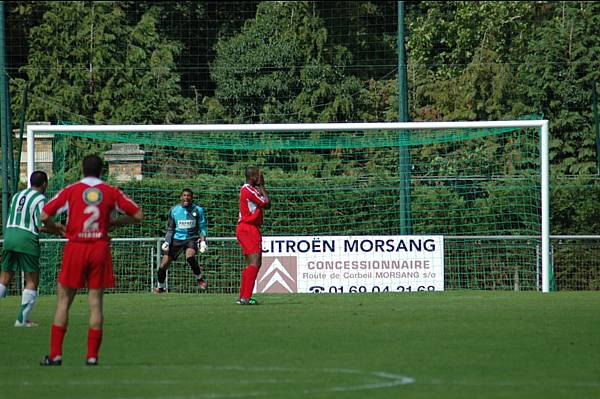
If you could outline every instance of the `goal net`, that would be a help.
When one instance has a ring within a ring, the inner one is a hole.
[[[236,292],[244,259],[235,240],[240,186],[244,183],[244,168],[252,163],[262,169],[273,205],[266,213],[263,236],[355,236],[444,235],[444,289],[487,289],[548,290],[551,271],[548,254],[547,169],[547,122],[525,120],[503,122],[232,125],[188,125],[28,126],[28,169],[46,168],[51,174],[48,196],[80,178],[80,162],[84,154],[97,153],[105,159],[108,169],[104,179],[124,190],[141,206],[146,216],[143,224],[114,231],[112,248],[119,292],[149,291],[153,281],[169,208],[180,202],[181,189],[188,187],[195,191],[194,201],[206,210],[209,232],[209,252],[199,257],[209,281],[209,292]],[[52,290],[55,273],[60,264],[61,241],[44,242],[42,291]],[[169,269],[169,290],[179,292],[196,292],[192,274],[182,258]],[[52,157],[44,164],[34,158],[36,137],[40,132],[51,139]]]

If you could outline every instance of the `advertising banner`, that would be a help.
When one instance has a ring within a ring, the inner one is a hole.
[[[322,293],[387,292],[444,291],[444,246],[443,236],[319,236],[263,237],[263,255],[262,265],[257,278],[255,293]]]

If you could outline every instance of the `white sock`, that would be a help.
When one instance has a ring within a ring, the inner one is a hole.
[[[198,274],[200,275],[195,275],[195,277],[197,281],[201,279],[202,278],[202,274]]]
[[[22,300],[21,309],[17,317],[17,320],[22,323],[27,321],[35,303],[37,296],[37,290],[24,289],[22,295]]]
[[[167,283],[162,283],[158,282],[158,288],[165,288],[166,284]]]
[[[6,286],[0,283],[0,298],[3,298],[5,296],[6,292]]]

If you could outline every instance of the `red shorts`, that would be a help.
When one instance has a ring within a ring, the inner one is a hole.
[[[239,243],[242,249],[243,254],[246,255],[257,253],[262,253],[262,236],[259,227],[251,224],[245,223],[239,223],[236,229],[236,236]]]
[[[112,258],[109,241],[101,240],[90,242],[67,242],[64,248],[61,271],[59,275],[58,282],[62,285],[71,288],[78,289],[86,287],[93,289],[106,288],[113,288],[115,283],[114,279]]]

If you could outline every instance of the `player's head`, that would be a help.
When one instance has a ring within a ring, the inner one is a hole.
[[[255,185],[258,183],[259,177],[259,168],[255,166],[251,165],[251,166],[246,167],[245,172],[246,183],[250,184]]]
[[[41,192],[44,193],[47,187],[48,183],[48,179],[47,174],[43,171],[35,171],[31,174],[30,179],[30,183],[31,187],[37,189]]]
[[[183,206],[188,206],[192,203],[193,199],[193,191],[189,188],[184,188],[181,193],[181,201]]]
[[[83,169],[83,173],[85,177],[95,177],[100,178],[103,168],[103,164],[102,160],[99,156],[95,155],[87,155],[82,162]]]

